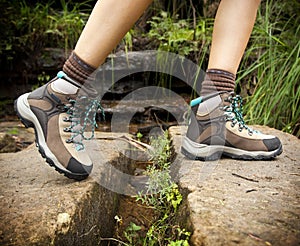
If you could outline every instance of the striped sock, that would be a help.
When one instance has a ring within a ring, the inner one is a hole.
[[[229,72],[223,70],[217,69],[208,69],[205,76],[204,80],[202,84],[200,95],[206,95],[214,92],[221,91],[233,92],[235,88],[235,75]]]
[[[81,84],[83,84],[89,81],[93,81],[94,79],[92,75],[91,77],[92,73],[97,69],[88,64],[84,61],[73,51],[69,58],[68,59],[65,63],[63,67],[63,70],[68,76]]]

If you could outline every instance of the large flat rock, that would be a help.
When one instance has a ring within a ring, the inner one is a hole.
[[[176,164],[179,163],[179,183],[181,188],[189,191],[185,207],[186,221],[193,233],[191,239],[192,245],[207,245],[211,246],[226,245],[300,245],[300,140],[293,136],[267,127],[257,127],[261,131],[278,136],[283,144],[284,152],[278,157],[271,161],[243,161],[227,159],[211,162],[205,162],[189,160],[182,156],[179,150],[181,145],[182,137],[186,131],[185,127],[171,127],[170,131],[177,154]]]
[[[196,246],[203,245],[213,246],[218,245],[300,245],[300,194],[300,154],[299,139],[276,130],[265,127],[259,128],[264,132],[276,135],[283,141],[284,153],[273,161],[240,161],[229,159],[223,159],[212,162],[204,162],[189,160],[180,154],[181,141],[186,131],[185,127],[179,126],[170,128],[177,157],[172,165],[177,173],[180,188],[188,194],[181,212],[181,216],[190,231],[192,231],[191,244]],[[78,182],[66,178],[47,165],[33,145],[25,150],[16,153],[0,154],[0,245],[108,245],[101,239],[112,237],[115,222],[114,217],[117,213],[120,194],[131,194],[127,189],[128,183],[134,181],[131,174],[130,158],[120,155],[119,151],[126,150],[127,143],[123,141],[116,141],[123,133],[101,133],[96,135],[96,139],[88,143],[88,149],[95,165],[92,175],[86,181]]]
[[[122,186],[114,176],[116,168],[126,173],[127,166],[122,164],[122,159],[116,146],[114,139],[118,138],[121,134],[101,133],[88,148],[92,157],[96,162],[92,175],[86,180],[79,182],[69,179],[58,173],[45,162],[38,152],[37,148],[33,145],[20,152],[14,153],[0,154],[0,234],[0,245],[100,245],[107,245],[100,239],[113,236],[114,217],[118,208],[118,194],[110,189],[109,184]]]

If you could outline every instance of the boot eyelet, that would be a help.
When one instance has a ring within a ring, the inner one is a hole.
[[[63,128],[63,131],[66,132],[72,132],[72,129],[68,128],[70,127],[67,127]]]
[[[68,144],[73,142],[73,140],[71,139],[66,139],[65,142],[68,143]]]

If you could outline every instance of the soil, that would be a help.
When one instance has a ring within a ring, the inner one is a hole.
[[[138,238],[144,238],[148,230],[155,219],[156,216],[152,208],[147,207],[139,202],[138,203],[134,197],[127,196],[123,196],[120,198],[120,202],[117,216],[121,219],[119,222],[116,222],[116,226],[114,238],[116,238],[123,242],[129,242],[126,238],[124,233],[129,232],[128,229],[133,222],[136,225],[141,227],[139,231],[136,231],[135,236]]]
[[[0,122],[0,153],[4,153],[17,152],[22,150],[26,148],[30,145],[35,141],[35,138],[33,129],[28,129],[23,126],[20,121],[18,121],[16,117],[15,120],[11,121]]]

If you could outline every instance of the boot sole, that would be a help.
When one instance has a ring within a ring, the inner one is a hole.
[[[282,153],[282,146],[275,150],[267,152],[265,151],[248,151],[240,149],[224,146],[211,145],[199,144],[192,141],[186,137],[184,137],[183,144],[181,148],[181,153],[188,158],[193,160],[210,161],[214,161],[219,159],[223,157],[228,157],[233,159],[244,160],[270,160],[274,158]]]
[[[17,115],[23,124],[27,128],[33,128],[35,133],[35,141],[39,151],[41,155],[51,167],[54,167],[56,171],[64,175],[68,178],[80,181],[87,178],[90,174],[81,174],[73,173],[68,170],[60,163],[52,152],[51,152],[46,143],[42,128],[36,116],[31,110],[27,100],[28,96],[31,93],[27,93],[22,95],[17,99],[15,100],[14,104],[14,108]]]

